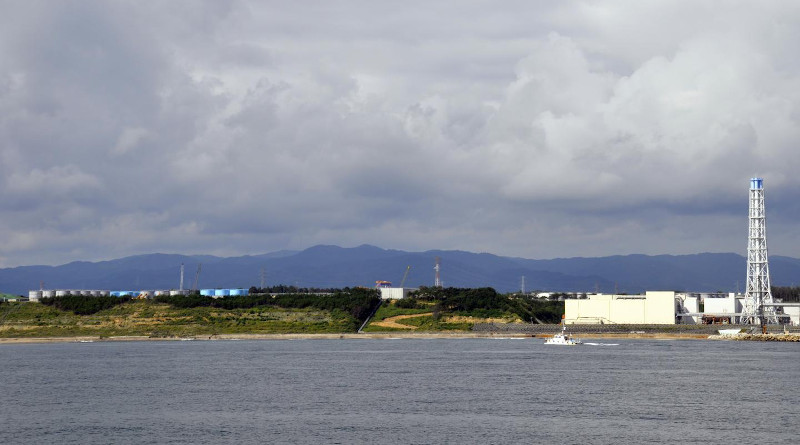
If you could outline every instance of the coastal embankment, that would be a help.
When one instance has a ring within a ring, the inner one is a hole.
[[[714,340],[747,341],[759,341],[782,342],[800,342],[800,333],[775,333],[759,334],[739,333],[741,334],[716,335],[712,335],[707,338]]]
[[[0,345],[25,343],[104,342],[158,341],[225,341],[248,340],[298,340],[373,339],[458,339],[481,338],[522,338],[541,339],[548,338],[552,334],[532,334],[485,332],[453,331],[447,332],[431,332],[408,331],[404,332],[338,333],[318,333],[314,334],[302,333],[258,334],[228,334],[154,337],[148,336],[85,336],[63,337],[37,337],[0,338]],[[625,339],[686,340],[708,339],[714,337],[706,334],[670,332],[630,332],[626,333],[581,333],[573,336],[583,339],[600,339],[604,338]]]

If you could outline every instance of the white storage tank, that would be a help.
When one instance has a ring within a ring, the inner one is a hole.
[[[172,296],[184,295],[188,295],[189,291],[187,290],[171,290],[170,292],[169,290],[169,295]]]
[[[70,295],[70,291],[68,290],[56,290],[56,297],[61,297],[68,296]]]
[[[56,291],[54,290],[46,290],[42,291],[42,297],[45,298],[52,298],[56,296]]]
[[[42,298],[43,294],[43,292],[38,290],[32,290],[30,291],[29,292],[29,301],[36,302],[37,302]]]

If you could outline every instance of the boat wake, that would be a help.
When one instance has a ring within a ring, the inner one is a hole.
[[[599,346],[619,346],[619,344],[617,343],[599,343],[585,342],[584,345]]]

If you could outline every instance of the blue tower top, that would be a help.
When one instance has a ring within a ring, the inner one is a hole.
[[[750,188],[751,190],[755,190],[762,189],[763,187],[763,179],[761,178],[751,178],[750,181]]]

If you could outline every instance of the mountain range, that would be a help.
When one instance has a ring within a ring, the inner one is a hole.
[[[74,262],[58,266],[25,266],[0,269],[0,292],[22,295],[44,283],[44,289],[107,289],[112,290],[177,289],[180,284],[180,265],[185,264],[184,288],[192,288],[197,277],[197,288],[230,288],[260,286],[263,269],[267,286],[280,284],[321,288],[355,286],[374,286],[376,280],[388,280],[398,286],[410,265],[405,287],[415,287],[434,284],[434,257],[441,257],[441,278],[445,286],[462,287],[492,287],[502,292],[519,291],[525,276],[525,290],[588,292],[616,292],[636,293],[648,290],[678,290],[704,292],[723,291],[744,291],[746,276],[746,258],[732,253],[704,253],[688,255],[631,255],[588,258],[528,259],[452,250],[436,250],[417,252],[384,249],[369,245],[347,248],[329,245],[319,245],[300,251],[282,251],[253,256],[221,257],[206,255],[146,254],[99,262]],[[770,262],[772,284],[783,287],[800,283],[800,259],[772,255]],[[202,265],[198,276],[198,265]]]

